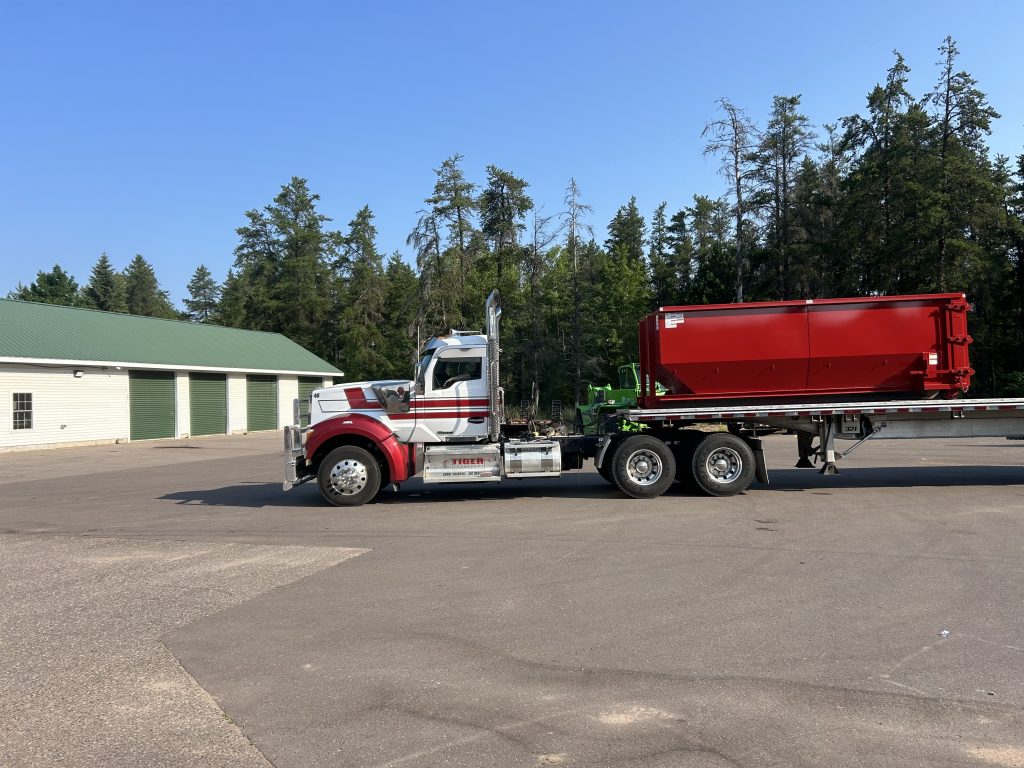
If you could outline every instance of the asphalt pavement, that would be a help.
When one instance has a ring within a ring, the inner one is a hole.
[[[861,447],[833,478],[794,468],[793,438],[767,440],[772,484],[729,499],[706,499],[675,490],[655,501],[626,500],[591,471],[501,485],[425,487],[416,480],[360,509],[324,507],[311,484],[281,493],[280,434],[0,454],[0,569],[7,596],[0,604],[0,765],[540,766],[1022,766],[1024,758],[1024,442],[987,439],[879,442]]]

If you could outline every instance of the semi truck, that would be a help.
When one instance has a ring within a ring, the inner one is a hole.
[[[761,437],[780,431],[797,436],[797,465],[835,474],[837,461],[868,440],[949,437],[1024,437],[1024,399],[963,399],[971,378],[966,317],[969,307],[964,294],[873,297],[660,308],[639,321],[639,385],[636,403],[620,410],[601,434],[538,436],[504,420],[504,392],[500,385],[500,300],[496,290],[486,299],[484,332],[453,331],[425,343],[412,379],[343,383],[312,391],[308,404],[308,427],[299,424],[300,402],[295,400],[295,423],[285,429],[285,490],[315,480],[326,503],[355,507],[373,500],[381,490],[419,476],[424,483],[496,483],[519,478],[555,478],[592,460],[599,474],[629,498],[657,498],[677,480],[709,496],[730,496],[746,491],[754,480],[769,484]]]

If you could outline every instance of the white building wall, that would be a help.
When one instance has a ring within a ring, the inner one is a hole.
[[[293,375],[279,375],[278,380],[278,429],[293,423],[293,406],[294,400],[298,398],[299,394],[298,387],[298,377]]]
[[[247,398],[246,375],[242,373],[228,373],[227,378],[227,417],[228,423],[227,428],[229,434],[244,434],[247,430]]]
[[[15,366],[3,365],[0,369],[0,451],[22,448],[72,444],[106,443],[129,439],[129,382],[127,369],[122,371],[67,367]],[[13,393],[32,393],[33,427],[26,430],[13,430]],[[79,379],[74,376],[74,370],[83,370],[83,375]]]
[[[181,438],[189,437],[191,428],[190,421],[190,393],[188,372],[182,371],[175,371],[175,386],[176,424],[175,435]]]

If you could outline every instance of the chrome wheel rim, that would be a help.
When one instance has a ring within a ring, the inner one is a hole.
[[[366,487],[368,480],[368,474],[367,467],[361,462],[355,459],[344,459],[333,466],[329,478],[332,491],[338,495],[347,496],[358,494]]]
[[[661,458],[655,452],[648,449],[641,449],[630,454],[626,461],[626,472],[630,480],[640,486],[648,486],[657,482],[662,476],[664,468]]]
[[[722,447],[711,452],[706,461],[706,474],[714,482],[720,484],[727,484],[734,481],[743,472],[743,460],[740,454],[732,448]]]

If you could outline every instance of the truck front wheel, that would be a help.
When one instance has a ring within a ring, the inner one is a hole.
[[[610,463],[610,473],[615,485],[624,493],[633,498],[654,498],[664,493],[674,481],[676,468],[673,453],[665,443],[658,439],[645,435],[633,435],[625,439],[615,450]]]
[[[330,452],[321,463],[318,472],[318,484],[322,497],[329,503],[336,506],[359,506],[373,499],[380,489],[381,473],[376,459],[369,451],[356,446],[342,446]]]
[[[755,459],[753,451],[747,442],[741,438],[728,433],[713,433],[706,436],[697,446],[693,453],[692,465],[693,477],[698,488],[707,495],[723,497],[739,494],[748,488],[754,477],[755,469]]]

